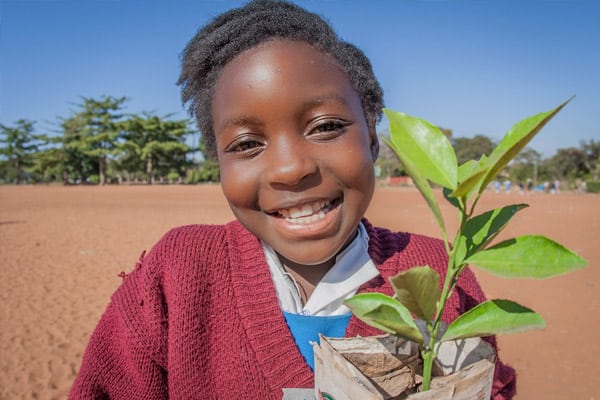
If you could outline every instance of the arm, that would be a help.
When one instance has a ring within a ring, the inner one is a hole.
[[[113,296],[112,300],[93,333],[84,354],[82,364],[69,395],[69,399],[161,399],[167,399],[167,375],[161,349],[165,348],[160,343],[162,324],[153,322],[161,320],[162,307],[154,301],[160,297],[147,290],[160,279],[154,278],[146,271],[150,268],[145,260],[138,268],[126,277],[124,282]]]

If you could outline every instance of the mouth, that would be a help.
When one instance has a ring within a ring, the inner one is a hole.
[[[299,207],[294,207],[286,209],[281,209],[268,214],[277,218],[285,219],[286,222],[303,225],[307,225],[325,218],[326,214],[340,205],[342,201],[340,197],[335,199],[327,201],[318,201],[306,204]]]

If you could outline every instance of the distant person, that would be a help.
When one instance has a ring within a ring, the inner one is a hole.
[[[527,191],[530,192],[532,191],[533,187],[533,182],[531,178],[528,178],[527,181]]]
[[[549,193],[550,189],[551,189],[550,186],[551,186],[549,181],[544,181],[543,186],[543,190],[545,193]]]
[[[510,193],[511,189],[512,182],[508,179],[507,178],[504,182],[505,193],[508,194]]]
[[[429,265],[443,275],[448,261],[442,241],[411,233],[395,232],[373,226],[364,216],[373,196],[375,184],[374,163],[380,150],[375,128],[382,114],[383,93],[366,56],[357,48],[339,38],[324,19],[290,3],[278,1],[254,1],[215,18],[192,38],[183,52],[181,76],[182,96],[197,120],[208,153],[218,159],[224,195],[237,220],[224,225],[190,225],[170,230],[124,279],[92,335],[70,394],[70,399],[242,399],[281,400],[283,388],[314,387],[310,340],[318,340],[319,332],[329,336],[364,336],[382,333],[353,317],[343,301],[356,293],[371,291],[393,294],[387,278],[416,265]],[[472,271],[461,274],[443,318],[447,323],[485,299]],[[515,392],[515,374],[511,368],[497,361],[493,391],[494,400],[510,399]]]
[[[500,187],[501,185],[499,180],[495,180],[494,183],[495,192],[498,193],[500,192]]]
[[[523,182],[519,180],[518,182],[519,192],[520,194],[524,194],[524,186]]]

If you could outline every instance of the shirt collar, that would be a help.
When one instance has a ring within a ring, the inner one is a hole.
[[[316,286],[306,304],[302,307],[298,288],[292,277],[285,271],[277,255],[273,249],[264,243],[262,244],[274,283],[280,305],[284,311],[308,315],[338,315],[347,313],[351,311],[343,304],[344,300],[354,295],[361,285],[380,274],[368,254],[368,244],[369,238],[364,226],[361,222],[357,229],[357,235],[349,245],[336,256],[336,262]]]

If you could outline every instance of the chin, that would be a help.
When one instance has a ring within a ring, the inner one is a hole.
[[[319,253],[309,250],[305,253],[296,257],[292,255],[288,257],[278,252],[278,254],[286,260],[298,265],[313,266],[319,266],[328,265],[332,266],[335,262],[335,257],[341,250],[345,246],[340,246],[340,248],[334,252],[329,252],[325,255],[319,257]],[[311,257],[306,257],[306,253],[314,255]]]

